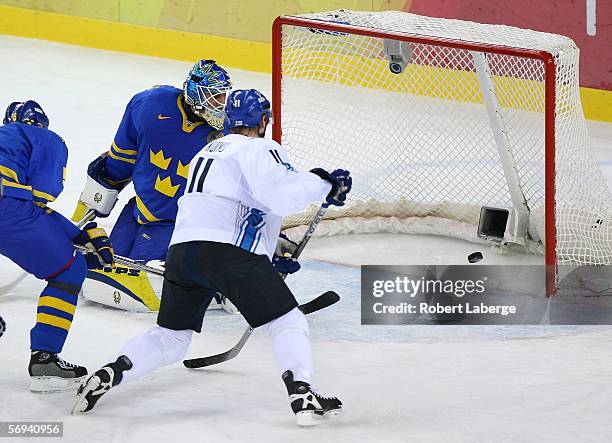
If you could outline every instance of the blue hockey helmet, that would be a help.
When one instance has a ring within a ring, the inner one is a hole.
[[[24,104],[21,102],[13,102],[11,103],[10,103],[6,110],[5,115],[3,119],[3,124],[7,124],[16,122],[17,120],[17,114],[16,110]]]
[[[13,123],[17,122],[34,126],[38,126],[46,129],[49,125],[49,120],[42,108],[35,100],[29,100],[25,102],[12,102],[7,108],[3,121],[4,124]]]
[[[262,115],[266,115],[269,121],[271,121],[271,107],[270,103],[265,96],[255,89],[248,89],[244,90],[236,90],[231,93],[228,99],[226,110],[229,122],[229,128],[242,127],[257,127],[261,120]]]
[[[232,88],[232,84],[228,73],[213,60],[200,60],[191,69],[183,85],[183,89],[185,101],[196,115],[206,120],[209,125],[218,130],[222,130],[225,117],[225,109],[226,96]]]

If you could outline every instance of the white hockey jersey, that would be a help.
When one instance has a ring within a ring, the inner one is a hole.
[[[279,235],[283,216],[302,210],[315,201],[324,201],[331,188],[330,183],[309,172],[298,172],[290,164],[286,151],[275,141],[263,138],[252,138],[236,134],[231,134],[207,144],[191,161],[185,194],[178,200],[178,213],[170,245],[192,241],[212,241],[232,244],[256,254],[272,257]]]

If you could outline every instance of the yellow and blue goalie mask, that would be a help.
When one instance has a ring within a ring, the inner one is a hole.
[[[225,118],[225,104],[227,95],[231,90],[232,84],[228,73],[213,60],[200,60],[191,69],[183,85],[185,101],[196,115],[202,118],[211,126],[217,130],[222,130]]]

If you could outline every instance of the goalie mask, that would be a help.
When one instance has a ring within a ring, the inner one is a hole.
[[[225,109],[226,96],[232,88],[232,84],[228,73],[213,60],[200,60],[191,69],[183,85],[184,98],[187,105],[189,105],[194,114],[205,120],[208,124],[217,130],[222,130],[225,118]]]

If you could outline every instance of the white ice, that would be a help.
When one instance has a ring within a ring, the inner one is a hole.
[[[27,366],[30,328],[35,320],[36,300],[44,283],[30,277],[8,293],[0,296],[0,313],[8,323],[8,331],[0,340],[0,421],[44,420],[65,422],[64,442],[275,441],[486,442],[608,442],[612,389],[609,372],[612,332],[609,327],[545,327],[361,326],[359,322],[359,263],[412,263],[416,251],[455,263],[474,250],[474,245],[462,241],[421,236],[371,234],[311,240],[300,272],[288,280],[301,302],[331,288],[343,297],[336,306],[310,316],[318,388],[341,397],[346,407],[342,419],[307,431],[296,428],[279,375],[275,372],[268,340],[256,332],[237,359],[207,370],[189,371],[178,365],[162,369],[143,380],[117,389],[102,400],[92,415],[75,417],[69,415],[73,394],[35,395],[28,392]],[[66,189],[53,207],[69,216],[82,187],[87,163],[108,148],[127,101],[135,93],[156,84],[179,85],[191,64],[9,37],[0,37],[0,108],[14,100],[34,98],[40,102],[51,117],[51,127],[65,138],[70,151]],[[125,341],[153,325],[155,315],[125,313],[82,300],[63,354],[67,360],[85,364],[91,371],[110,360]],[[225,350],[235,342],[245,326],[243,318],[214,312],[207,314],[204,333],[194,339],[189,356],[200,356]],[[612,183],[612,124],[591,122],[589,126],[595,151],[608,182]],[[270,76],[231,69],[236,87],[255,87],[270,96]],[[20,273],[17,267],[1,258],[0,286]],[[485,251],[485,262],[493,263],[502,259]],[[524,263],[524,255],[510,260]],[[129,196],[129,191],[121,195],[124,203]],[[102,224],[111,225],[113,217]]]

